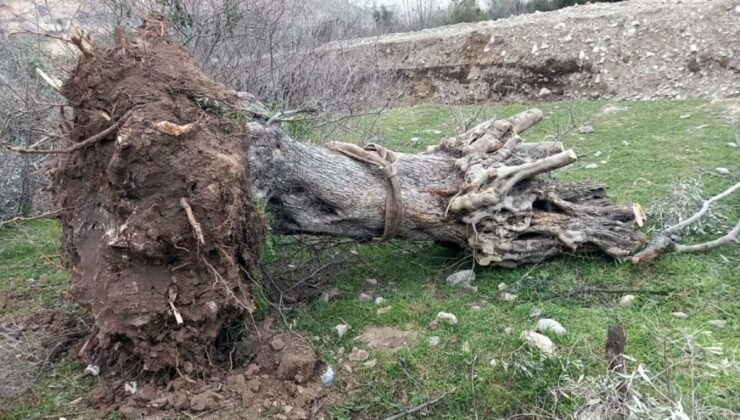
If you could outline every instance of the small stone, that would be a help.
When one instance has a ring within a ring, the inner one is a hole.
[[[556,350],[555,344],[547,337],[543,335],[533,331],[524,331],[521,335],[522,340],[526,342],[530,346],[538,349],[544,354],[549,356],[554,354]]]
[[[385,303],[385,299],[382,297],[376,297],[374,301],[374,304],[377,305],[383,305],[381,304]]]
[[[681,119],[687,119],[691,117],[691,114],[683,114],[678,117]]]
[[[502,282],[497,285],[499,291],[504,291],[508,289],[508,285],[506,283]]]
[[[368,278],[367,280],[366,278],[366,282],[373,286],[377,286],[378,282],[376,279],[372,278]]]
[[[418,137],[412,137],[410,141],[412,145],[412,146],[416,146],[419,142],[421,139]]]
[[[727,321],[719,319],[715,319],[717,320],[712,320],[708,321],[708,324],[713,327],[716,328],[720,329],[725,327],[727,323]]]
[[[602,152],[600,151],[598,151],[594,153],[594,157],[600,157],[602,154]]]
[[[389,313],[392,308],[392,306],[385,306],[387,307],[378,308],[376,312],[378,316],[379,315],[383,315]]]
[[[470,309],[474,311],[478,311],[482,309],[481,308],[479,305],[472,305]]]
[[[722,175],[730,175],[730,170],[727,168],[722,167],[718,167],[714,169],[716,172]]]
[[[559,322],[553,319],[544,318],[537,321],[536,330],[542,333],[549,332],[547,331],[552,331],[555,335],[560,336],[564,335],[567,331]]]
[[[688,317],[688,315],[686,313],[682,312],[673,312],[672,315],[674,318],[681,319],[687,319]]]
[[[211,391],[207,391],[200,394],[193,396],[190,401],[190,409],[193,411],[203,411],[213,407],[216,402],[214,396],[215,394]]]
[[[124,391],[127,393],[132,395],[136,393],[137,389],[137,382],[133,381],[129,382],[124,383]]]
[[[593,163],[586,165],[585,168],[588,169],[594,169],[598,168],[598,164],[594,163]]]
[[[83,373],[83,374],[88,375],[95,377],[99,376],[100,372],[100,367],[97,365],[89,364],[85,369]]]
[[[512,331],[512,328],[510,327],[506,327],[504,328],[504,332],[506,335],[510,335]]]
[[[454,273],[447,277],[446,281],[448,285],[454,287],[458,287],[462,286],[469,285],[475,280],[475,274],[473,270],[464,270]]]
[[[507,302],[511,302],[515,301],[518,297],[517,295],[506,292],[502,293],[501,292],[500,298],[502,301]]]
[[[738,144],[737,143],[729,142],[728,144],[727,142],[727,146],[733,148],[738,148]]]
[[[552,92],[547,88],[544,87],[540,89],[538,96],[541,97],[549,96]]]
[[[561,22],[557,24],[552,28],[555,30],[564,30],[565,28],[565,23],[563,22]]]
[[[498,361],[495,359],[491,359],[489,363],[490,367],[495,369],[498,365]]]
[[[270,342],[270,346],[273,351],[281,351],[286,345],[286,343],[279,337],[274,337]]]
[[[458,321],[457,317],[453,314],[441,311],[437,314],[436,318],[450,325],[454,325],[458,323]]]
[[[583,125],[579,127],[578,130],[580,134],[587,134],[593,132],[593,127],[589,125]]]
[[[362,366],[367,369],[371,369],[375,367],[377,364],[377,359],[372,359],[363,363]]]
[[[165,396],[164,396],[151,401],[150,404],[153,408],[161,408],[167,405],[169,397]]]
[[[435,347],[439,345],[441,341],[441,338],[438,336],[432,336],[428,338],[428,345],[431,347]]]
[[[320,379],[324,385],[329,386],[333,385],[334,377],[334,371],[332,367],[331,366],[327,366],[326,370],[320,375]]]
[[[356,362],[360,362],[364,361],[368,359],[369,355],[368,351],[358,348],[359,347],[354,347],[350,354],[348,355],[348,359],[351,361]]]
[[[171,395],[167,397],[167,401],[169,406],[176,410],[182,410],[186,408],[188,403],[186,396],[180,393],[176,393],[178,394]]]
[[[345,324],[338,324],[340,325],[336,325],[333,329],[340,338],[346,334],[349,329],[349,326]]]
[[[637,297],[631,294],[627,294],[627,295],[622,296],[619,301],[619,305],[625,307],[626,307],[632,304],[636,298]]]
[[[368,294],[364,293],[360,293],[359,297],[359,300],[364,301],[372,301],[372,297]]]
[[[228,387],[234,389],[243,389],[247,388],[247,383],[244,375],[240,374],[236,374],[228,377],[226,381]]]
[[[462,352],[465,353],[469,353],[471,352],[471,348],[469,343],[468,341],[464,341],[462,345]]]

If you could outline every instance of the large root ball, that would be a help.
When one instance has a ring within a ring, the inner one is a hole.
[[[95,322],[93,334],[80,351],[98,363],[137,366],[144,370],[190,373],[210,365],[216,338],[226,325],[252,307],[247,278],[254,272],[264,234],[264,222],[249,195],[247,163],[244,159],[245,118],[236,106],[236,94],[202,74],[186,51],[168,40],[164,22],[153,17],[144,24],[132,40],[121,29],[115,33],[115,46],[108,50],[88,48],[62,91],[75,113],[69,139],[77,145],[104,131],[103,135],[60,157],[53,175],[53,192],[57,206],[65,209],[61,217],[63,232],[62,254],[72,274],[72,298],[90,310]]]

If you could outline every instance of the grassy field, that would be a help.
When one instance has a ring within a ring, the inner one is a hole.
[[[342,397],[325,408],[333,418],[374,418],[393,414],[444,395],[438,402],[419,411],[434,418],[571,417],[585,407],[595,407],[615,390],[607,380],[603,347],[609,324],[622,322],[627,338],[627,371],[637,402],[632,409],[646,418],[685,412],[691,418],[739,415],[740,403],[740,365],[737,359],[740,342],[740,247],[729,247],[698,255],[668,255],[650,265],[637,267],[601,257],[562,257],[546,263],[512,269],[476,267],[478,292],[466,292],[445,285],[445,276],[472,263],[455,252],[435,245],[397,243],[381,246],[356,246],[348,261],[336,270],[336,297],[301,305],[284,315],[291,327],[311,338],[323,359],[339,372],[336,385]],[[546,120],[524,136],[527,141],[539,141],[552,134],[580,155],[577,163],[556,173],[562,180],[603,180],[615,200],[640,203],[649,209],[659,203],[663,214],[678,214],[683,203],[673,187],[699,179],[705,197],[730,186],[740,175],[740,149],[730,146],[740,128],[740,102],[659,101],[622,103],[590,102],[542,104]],[[0,321],[46,308],[76,309],[62,298],[69,282],[55,254],[60,229],[53,222],[32,222],[0,230]],[[352,140],[369,131],[395,150],[417,152],[460,130],[460,121],[467,117],[511,116],[525,106],[457,107],[427,105],[390,110],[377,117],[366,117],[344,140]],[[0,404],[0,417],[20,418],[61,414],[85,410],[67,404],[82,395],[93,383],[76,378],[81,368],[74,360],[65,359],[43,370],[42,379],[25,394]],[[370,359],[378,360],[374,368],[355,364],[351,374],[342,368],[344,355],[363,343],[354,339],[368,326],[388,326],[419,332],[416,342],[393,353],[370,351]],[[563,337],[552,337],[559,350],[556,357],[546,358],[525,346],[519,335],[534,326],[533,310],[559,321],[568,331]],[[701,233],[686,239],[698,240],[732,224],[740,215],[740,197],[734,197],[718,209],[720,216]],[[459,324],[430,326],[439,310],[456,314]],[[501,282],[518,298],[511,303],[499,300]],[[587,121],[594,131],[584,134],[572,128],[572,121]],[[343,322],[352,327],[341,339],[331,329]],[[386,299],[380,306],[358,297],[363,293]],[[618,305],[625,293],[637,296],[630,306]],[[709,323],[712,319],[727,321],[721,328]],[[718,174],[716,167],[729,168],[731,175]],[[439,336],[439,345],[431,346],[428,339]],[[686,319],[674,317],[674,311],[688,314]],[[665,220],[652,219],[651,230]],[[389,307],[387,312],[378,314],[378,307]]]

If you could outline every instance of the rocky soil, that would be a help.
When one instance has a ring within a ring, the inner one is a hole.
[[[733,0],[634,0],[616,3],[601,3],[572,7],[553,12],[524,15],[503,20],[449,26],[411,33],[404,33],[330,44],[325,47],[348,62],[373,62],[396,77],[396,89],[388,89],[388,98],[403,103],[438,101],[454,103],[468,103],[482,101],[529,101],[544,97],[642,99],[702,97],[731,97],[740,95],[740,2]]]

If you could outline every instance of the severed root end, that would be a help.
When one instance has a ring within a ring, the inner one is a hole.
[[[639,206],[611,206],[607,200],[604,187],[592,183],[564,184],[536,176],[570,165],[578,158],[573,150],[564,151],[560,143],[522,144],[518,134],[530,128],[542,119],[542,111],[534,109],[519,114],[507,120],[490,120],[459,136],[443,141],[438,150],[458,156],[457,168],[464,173],[465,182],[448,204],[448,214],[457,218],[470,227],[469,245],[475,252],[477,261],[482,265],[510,266],[541,261],[549,257],[564,253],[601,251],[615,258],[625,258],[644,242],[644,236],[638,229],[645,219]]]

